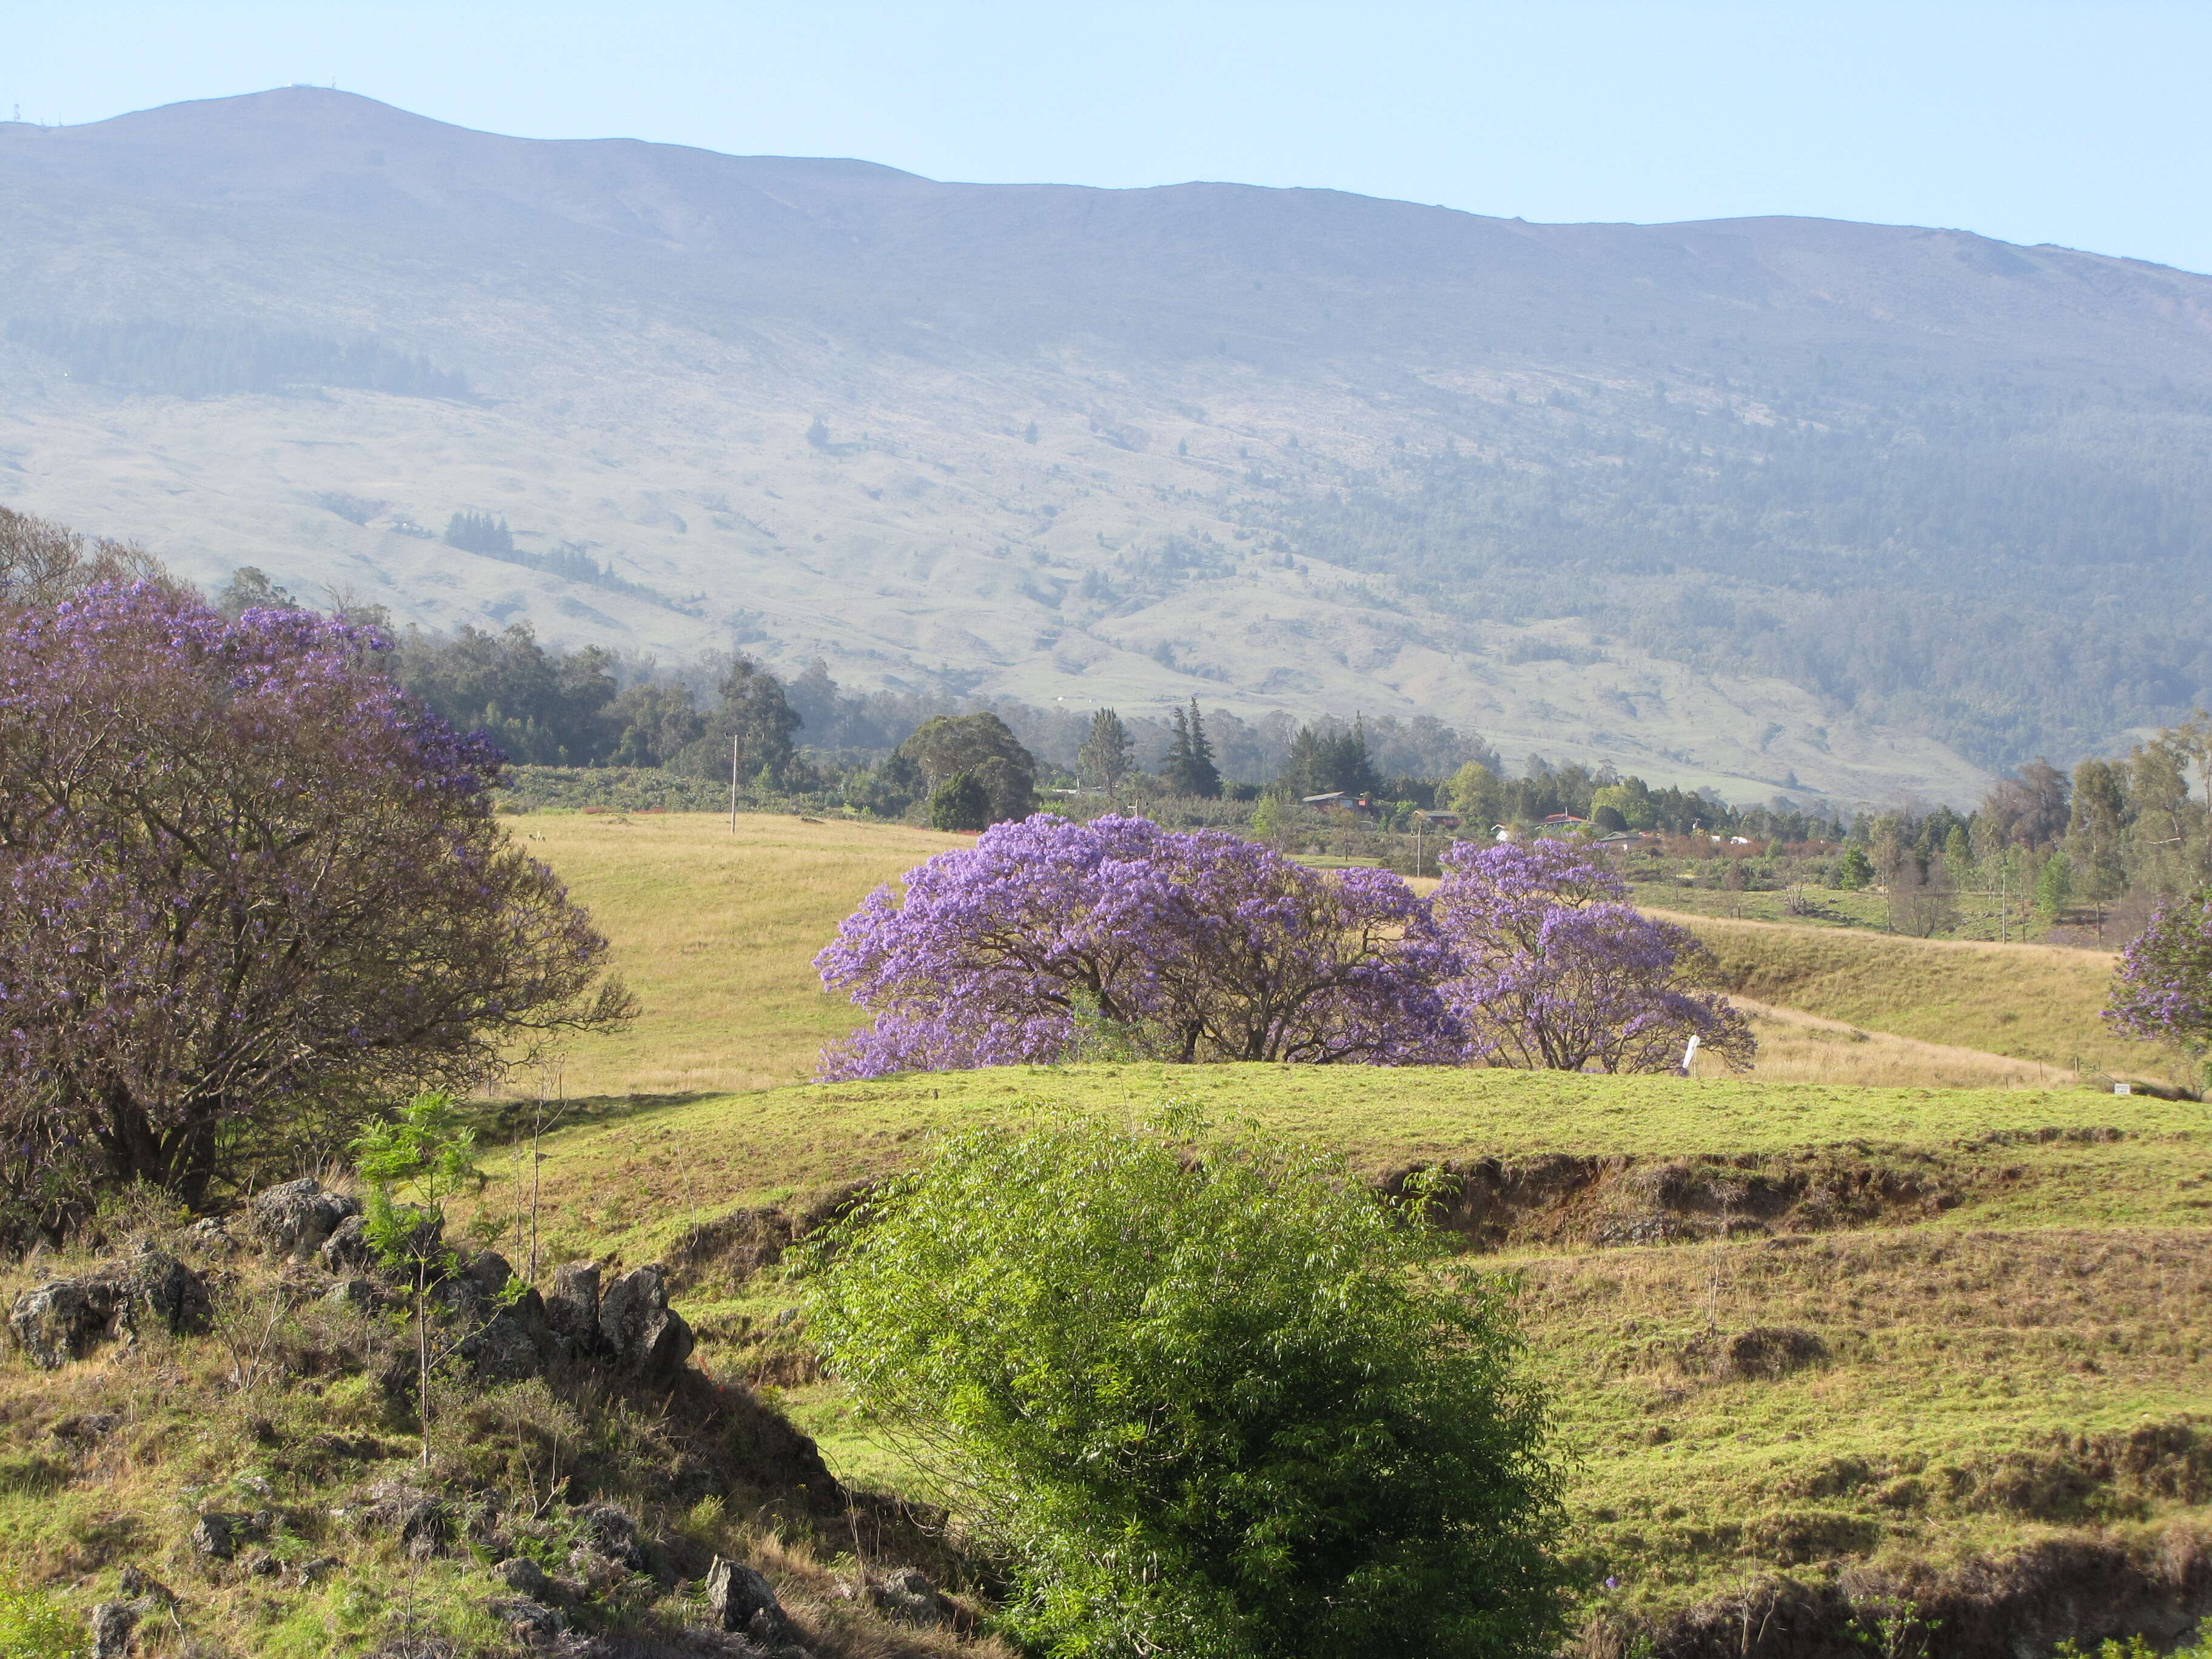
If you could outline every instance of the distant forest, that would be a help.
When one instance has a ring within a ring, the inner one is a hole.
[[[6,327],[7,340],[57,358],[78,379],[149,392],[197,398],[241,392],[272,392],[299,386],[348,387],[415,397],[465,399],[471,395],[465,374],[440,369],[425,359],[397,351],[374,337],[348,343],[313,332],[267,331],[249,327],[210,327],[148,319],[112,323],[80,323],[15,319]]]
[[[1237,513],[1282,550],[1394,578],[1411,597],[1468,622],[1579,617],[1602,635],[1716,672],[1772,675],[1833,697],[1864,716],[1927,729],[1990,769],[2094,750],[2123,728],[2179,721],[2212,690],[2212,595],[2202,580],[2212,550],[2212,399],[2166,389],[2089,396],[2000,381],[1975,389],[1903,387],[1886,407],[1826,405],[1785,416],[1716,373],[1680,397],[1555,393],[1544,403],[1467,401],[1452,412],[1462,436],[1441,453],[1407,453],[1363,472],[1250,478]]]

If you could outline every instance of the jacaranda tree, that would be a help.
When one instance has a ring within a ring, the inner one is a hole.
[[[1144,818],[1109,816],[1081,825],[1042,814],[990,829],[974,847],[940,854],[908,874],[902,896],[879,889],[853,915],[816,961],[825,985],[876,1011],[875,1026],[823,1055],[823,1075],[839,1078],[1073,1058],[1094,1024],[1134,1053],[1167,1060],[1412,1063],[1455,1059],[1461,1042],[1435,987],[1448,963],[1423,902],[1393,873],[1360,868],[1325,878],[1251,842],[1219,831],[1170,832]]]
[[[627,993],[601,975],[608,946],[549,871],[510,846],[490,811],[498,752],[427,714],[370,665],[380,642],[337,620],[267,608],[227,619],[175,587],[108,585],[0,621],[0,1176],[20,1201],[14,1225],[52,1225],[103,1182],[155,1182],[191,1205],[315,1146],[333,1150],[371,1102],[416,1088],[467,1085],[537,1033],[611,1025],[629,1015]]]
[[[1690,1036],[1735,1067],[1748,1065],[1757,1045],[1746,1021],[1724,999],[1698,987],[1711,970],[1711,954],[1687,929],[1641,915],[1628,903],[1626,884],[1585,851],[1559,840],[1540,839],[1528,844],[1458,844],[1441,858],[1447,874],[1433,896],[1437,924],[1458,963],[1441,989],[1468,1037],[1469,1060],[1492,1066],[1614,1072],[1663,1072],[1677,1066]]]
[[[2148,927],[2126,948],[2114,980],[2106,1012],[2106,1020],[2130,1036],[2174,1045],[2196,1058],[2212,1047],[2212,886],[2160,907]]]

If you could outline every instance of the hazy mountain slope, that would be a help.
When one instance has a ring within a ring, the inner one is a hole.
[[[1192,693],[1243,708],[1419,709],[1479,726],[1509,754],[1596,757],[1743,796],[1971,793],[1988,764],[2083,748],[2183,709],[2212,682],[2201,589],[2212,536],[2212,280],[2130,262],[1939,232],[1780,219],[1685,226],[1535,226],[1328,192],[1195,185],[1148,191],[944,185],[863,163],[740,158],[624,141],[553,143],[477,135],[343,94],[301,88],[54,130],[0,125],[0,499],[145,539],[196,576],[257,562],[295,584],[345,583],[420,621],[529,617],[547,635],[679,653],[736,636],[787,666],[820,653],[840,677],[1138,706]],[[618,582],[579,583],[397,532],[467,507],[504,514],[526,555],[578,544]],[[468,379],[471,400],[400,395],[331,364],[367,339]],[[192,398],[160,387],[257,386]]]

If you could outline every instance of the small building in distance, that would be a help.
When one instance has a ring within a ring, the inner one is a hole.
[[[1324,812],[1343,812],[1354,817],[1373,817],[1378,815],[1370,798],[1364,793],[1354,796],[1344,791],[1334,791],[1301,798],[1301,805],[1310,810]]]

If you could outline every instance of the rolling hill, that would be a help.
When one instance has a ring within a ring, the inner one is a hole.
[[[2042,751],[2062,763],[2185,712],[2212,686],[2203,579],[2212,527],[2212,280],[2129,260],[1936,230],[1780,218],[1670,226],[1531,224],[1331,192],[1199,184],[1136,191],[940,183],[858,161],[735,157],[632,141],[536,142],[454,129],[351,94],[301,87],[55,129],[0,123],[0,501],[147,544],[196,580],[254,562],[305,593],[342,587],[422,625],[532,623],[544,638],[672,656],[736,644],[790,672],[819,655],[842,682],[1138,709],[1192,696],[1243,711],[1427,713],[1482,731],[1507,757],[1598,760],[1737,798],[1969,798],[1996,769]],[[467,553],[435,538],[460,509],[504,519],[513,551]]]

